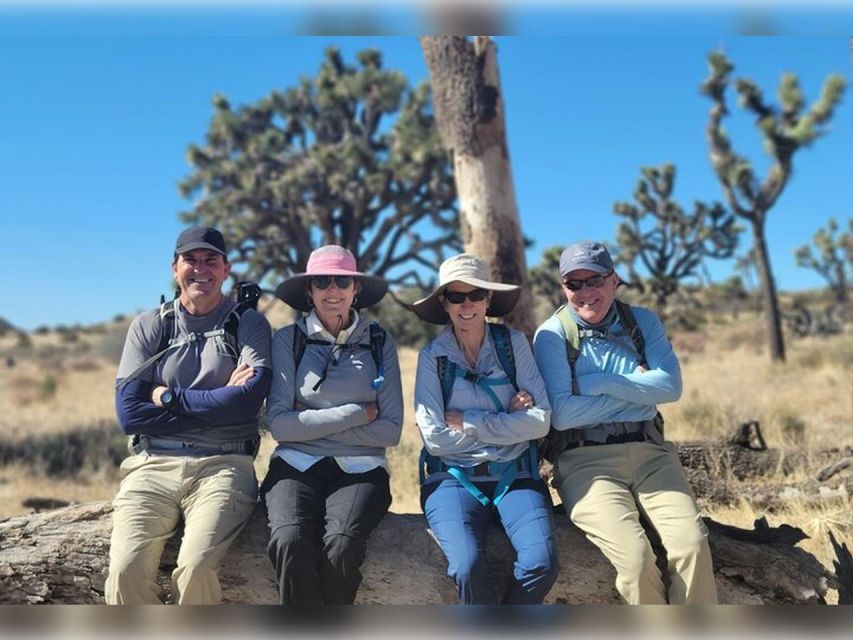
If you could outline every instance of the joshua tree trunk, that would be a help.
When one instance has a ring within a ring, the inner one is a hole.
[[[502,282],[518,284],[522,287],[521,299],[506,321],[531,337],[535,329],[532,296],[528,283],[524,247],[514,189],[505,129],[504,108],[496,59],[496,46],[489,37],[476,37],[471,41],[464,37],[450,36],[424,37],[420,41],[429,71],[436,118],[444,145],[452,155],[459,203],[461,233],[466,251],[478,255],[490,263],[493,277]]]
[[[776,361],[785,362],[785,347],[782,333],[781,320],[775,283],[772,272],[763,227],[763,215],[759,215],[751,219],[752,225],[756,264],[760,280],[767,325],[768,336],[770,345],[771,358]]]

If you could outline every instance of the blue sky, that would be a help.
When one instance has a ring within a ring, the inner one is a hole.
[[[189,143],[201,143],[212,113],[211,96],[220,91],[235,105],[253,102],[316,72],[325,46],[339,45],[348,61],[364,47],[379,47],[387,67],[403,70],[413,84],[427,77],[426,67],[415,35],[388,37],[296,37],[296,22],[280,22],[272,9],[134,9],[107,10],[71,7],[58,12],[0,7],[0,268],[0,315],[20,327],[97,322],[153,306],[169,286],[171,252],[182,225],[176,215],[191,205],[179,196],[176,184],[190,172],[184,156]],[[679,167],[674,198],[688,209],[694,200],[722,200],[722,195],[708,162],[704,134],[710,102],[697,91],[707,73],[706,54],[722,46],[741,75],[756,80],[767,96],[774,96],[781,72],[797,72],[808,102],[814,100],[829,72],[851,77],[850,27],[793,6],[792,15],[776,12],[772,17],[782,36],[742,38],[723,12],[679,18],[666,11],[576,19],[560,28],[543,15],[513,9],[509,15],[514,32],[536,35],[497,37],[514,179],[523,231],[536,242],[526,256],[531,267],[548,246],[583,238],[613,241],[618,220],[612,211],[614,201],[630,199],[641,166],[673,161]],[[778,286],[785,291],[822,285],[818,276],[795,266],[792,252],[831,217],[845,222],[853,213],[853,98],[849,89],[831,123],[831,133],[795,156],[795,176],[769,217],[767,233]],[[733,116],[725,123],[738,150],[751,158],[763,174],[769,164],[751,120],[729,98]],[[730,265],[711,263],[711,275],[718,280],[729,274]]]

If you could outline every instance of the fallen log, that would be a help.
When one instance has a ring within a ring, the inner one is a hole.
[[[102,603],[112,517],[109,502],[74,505],[50,512],[12,518],[0,522],[0,604],[39,603]],[[720,602],[725,603],[813,603],[822,601],[834,578],[814,557],[796,546],[789,530],[763,527],[758,538],[750,538],[751,531],[729,527],[707,520]],[[388,514],[371,537],[357,602],[368,604],[448,604],[457,602],[454,585],[445,574],[445,560],[420,514]],[[621,601],[614,587],[614,571],[600,552],[560,512],[555,515],[562,571],[546,602],[569,604],[616,603]],[[225,603],[275,604],[277,598],[272,568],[265,551],[269,533],[262,511],[258,509],[228,554],[220,574]],[[496,529],[491,532],[489,544],[490,570],[496,590],[504,589],[512,568],[512,551],[504,535]],[[159,574],[165,600],[169,602],[169,576],[175,564],[177,536],[168,543]]]

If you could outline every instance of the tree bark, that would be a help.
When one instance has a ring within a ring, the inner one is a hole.
[[[763,295],[764,309],[766,316],[767,327],[771,359],[775,361],[784,362],[786,358],[777,293],[767,248],[763,221],[764,217],[762,212],[757,212],[751,219],[756,263]]]
[[[473,42],[464,37],[452,36],[423,36],[420,40],[429,71],[435,114],[443,144],[452,155],[459,203],[461,232],[466,251],[482,257],[490,264],[493,278],[501,282],[519,284],[523,290],[516,308],[505,318],[508,324],[532,337],[535,330],[532,294],[528,283],[526,262],[505,129],[504,107],[496,58],[496,46],[489,37],[475,37]]]
[[[44,603],[103,603],[103,587],[107,570],[111,515],[109,502],[74,505],[55,511],[13,518],[0,523],[0,604]],[[743,530],[707,521],[720,601],[724,603],[799,603],[820,601],[835,579],[814,557],[794,545],[799,538],[791,528]],[[457,602],[454,584],[445,574],[446,563],[441,550],[429,534],[422,514],[388,514],[370,538],[357,604],[449,604]],[[562,570],[545,603],[577,604],[616,603],[621,601],[614,587],[615,572],[600,552],[579,532],[561,511],[555,515]],[[257,509],[226,557],[220,576],[224,602],[261,604],[277,602],[273,570],[265,549],[269,533],[262,509]],[[495,590],[503,592],[512,573],[512,550],[503,534],[493,529],[489,538],[489,570]],[[169,575],[176,559],[178,534],[168,542],[158,577],[168,602]]]

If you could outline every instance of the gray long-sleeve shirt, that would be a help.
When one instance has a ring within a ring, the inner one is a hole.
[[[459,377],[455,378],[451,396],[445,408],[437,367],[437,357],[445,356],[462,369],[470,369],[453,334],[453,327],[449,326],[420,352],[415,387],[416,420],[428,453],[442,458],[448,464],[466,467],[489,461],[505,462],[515,459],[524,453],[530,442],[546,435],[549,429],[550,409],[546,388],[537,368],[529,343],[523,334],[514,330],[510,331],[513,351],[516,364],[516,379],[519,389],[526,391],[533,397],[534,406],[524,411],[508,411],[515,390],[508,380],[503,384],[490,387],[505,408],[499,412],[487,391],[477,384]],[[487,335],[481,347],[474,371],[490,379],[504,378],[507,374],[501,366],[491,338]],[[463,410],[463,432],[448,429],[445,419],[446,410]]]
[[[296,369],[294,365],[294,331],[306,331],[305,317],[299,318],[296,323],[278,330],[273,338],[272,347],[273,380],[267,406],[267,417],[270,431],[280,446],[319,456],[384,456],[386,447],[399,443],[403,419],[403,404],[399,364],[395,345],[390,335],[386,335],[383,353],[385,380],[376,391],[370,386],[377,374],[377,368],[369,348],[360,346],[369,344],[369,320],[360,316],[345,342],[346,348],[329,344],[305,344],[304,356]],[[368,423],[366,410],[362,404],[377,403],[379,412],[376,419]],[[321,378],[332,348],[337,352],[328,365],[325,379],[315,391],[314,387]],[[297,402],[310,408],[302,410],[294,408]]]

